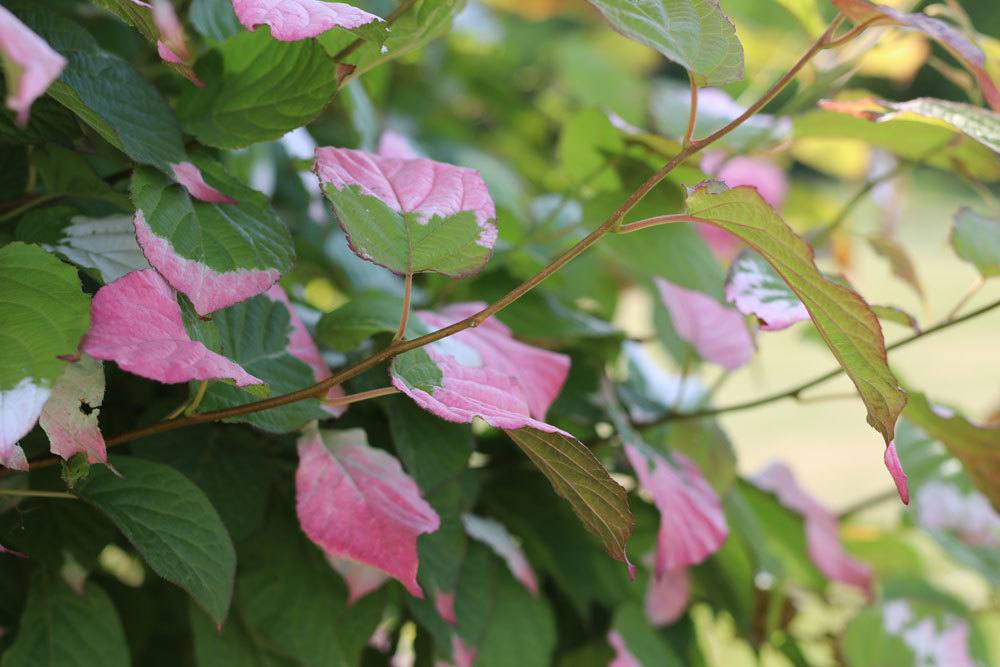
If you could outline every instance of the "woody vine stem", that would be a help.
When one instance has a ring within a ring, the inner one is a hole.
[[[862,32],[855,28],[838,39],[835,35],[845,19],[839,14],[826,30],[781,78],[741,115],[717,131],[702,139],[687,138],[680,151],[633,192],[614,213],[588,235],[555,259],[548,265],[497,301],[471,316],[448,326],[410,340],[398,336],[384,349],[334,374],[330,377],[304,389],[226,409],[190,414],[156,423],[120,434],[105,441],[108,447],[116,446],[158,433],[270,409],[308,399],[322,399],[330,389],[390,360],[397,355],[419,348],[467,329],[477,327],[487,319],[503,310],[565,266],[608,234],[623,231],[622,222],[629,211],[660,183],[676,167],[706,147],[727,135],[757,113],[785,88],[816,54],[825,49],[841,45]],[[344,398],[343,403],[354,402],[392,393],[387,389]],[[30,466],[32,470],[54,465],[62,459],[51,457],[33,461]],[[689,127],[693,132],[695,107],[692,103]],[[0,470],[0,478],[19,471]],[[976,313],[953,321],[949,325],[968,319]],[[935,332],[939,327],[923,333]],[[694,91],[691,99],[697,99]]]

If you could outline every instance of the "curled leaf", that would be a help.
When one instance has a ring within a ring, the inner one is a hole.
[[[440,526],[439,516],[424,499],[413,479],[404,473],[398,461],[386,451],[370,447],[363,430],[322,431],[310,426],[299,440],[299,464],[296,474],[296,510],[303,532],[329,556],[349,559],[381,570],[400,581],[413,596],[422,597],[423,593],[416,579],[418,565],[417,538],[420,534],[435,532]]]
[[[315,171],[353,250],[362,258],[383,266],[401,275],[429,271],[457,277],[476,273],[490,257],[498,234],[495,207],[484,181],[477,171],[421,158],[403,159],[332,147],[317,148]]]
[[[0,4],[0,59],[5,77],[7,93],[6,104],[16,115],[16,123],[23,127],[27,125],[30,107],[35,100],[40,97],[59,76],[67,63],[65,59],[7,9]]]
[[[348,606],[352,605],[365,596],[381,587],[389,578],[388,574],[381,570],[353,560],[334,557],[328,555],[327,559],[332,568],[343,578],[348,589]]]
[[[872,573],[869,567],[847,554],[840,543],[837,518],[799,487],[789,469],[781,464],[775,463],[753,476],[753,483],[760,488],[775,494],[782,505],[802,516],[805,523],[808,553],[816,566],[827,578],[857,587],[867,592],[871,591]]]
[[[240,23],[248,30],[252,31],[261,25],[269,25],[272,38],[281,41],[295,41],[315,37],[334,28],[354,29],[373,22],[383,21],[379,17],[344,3],[318,0],[232,0],[233,8]]]
[[[209,350],[202,342],[192,340],[184,326],[181,311],[174,292],[160,275],[151,269],[130,273],[101,288],[93,298],[91,327],[82,344],[82,350],[94,358],[115,362],[126,371],[164,383],[178,383],[193,380],[232,379],[239,387],[262,382],[234,362]]]
[[[560,430],[542,421],[568,376],[570,362],[567,356],[527,345],[514,339],[509,328],[491,317],[475,329],[468,329],[423,347],[397,356],[391,366],[392,384],[426,410],[448,421],[468,423],[478,416],[496,428],[511,429],[530,427],[549,432]],[[455,304],[438,312],[417,311],[411,321],[411,327],[423,334],[447,326],[479,311],[485,304]]]
[[[203,202],[216,203],[235,204],[236,200],[207,184],[199,168],[191,162],[187,161],[170,165],[177,181],[187,190],[190,195]]]
[[[79,453],[84,453],[89,463],[107,463],[105,442],[98,423],[98,416],[104,395],[105,383],[103,363],[83,354],[79,360],[68,365],[53,388],[51,394],[40,415],[39,422],[49,438],[51,451],[66,460]]]
[[[655,283],[662,299],[670,314],[671,321],[679,336],[692,345],[702,359],[718,364],[729,370],[739,368],[751,359],[755,350],[752,338],[740,313],[719,303],[709,295],[680,287],[660,278],[654,278]]]
[[[680,567],[666,572],[660,577],[650,577],[645,599],[645,611],[647,619],[652,626],[659,627],[671,624],[680,618],[689,605],[691,588],[691,580],[688,568]]]
[[[901,463],[893,440],[886,448],[884,455],[884,463],[893,480],[900,498],[904,505],[908,505],[909,501],[908,478]]]

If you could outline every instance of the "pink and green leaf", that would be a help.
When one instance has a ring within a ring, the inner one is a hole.
[[[759,254],[749,251],[740,255],[733,264],[730,270],[726,286],[726,297],[742,314],[756,317],[763,331],[777,331],[782,330],[800,321],[809,320],[809,314],[802,302],[787,284]]]
[[[108,462],[105,442],[98,423],[98,417],[104,396],[105,384],[103,364],[84,353],[79,360],[68,365],[56,383],[40,415],[39,422],[49,439],[51,451],[67,461],[78,453],[83,453],[91,464]]]
[[[374,22],[382,22],[381,18],[348,4],[337,2],[326,2],[319,0],[232,0],[233,8],[240,23],[248,30],[252,31],[261,25],[269,25],[271,37],[280,41],[295,41],[315,37],[335,28],[353,30]]]
[[[5,77],[7,94],[6,106],[15,112],[17,125],[27,126],[31,104],[44,93],[60,75],[67,63],[66,59],[58,53],[44,40],[0,4],[0,59]]]

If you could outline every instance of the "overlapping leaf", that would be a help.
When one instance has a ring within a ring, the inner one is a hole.
[[[883,435],[886,443],[892,440],[895,423],[906,402],[905,395],[888,366],[882,332],[876,316],[858,294],[825,278],[816,268],[811,248],[795,234],[752,188],[719,189],[717,185],[710,182],[699,185],[690,192],[687,203],[690,215],[737,235],[753,248],[772,266],[804,304],[822,337],[856,387],[868,410],[868,422]]]
[[[79,453],[84,453],[89,463],[105,463],[107,459],[105,442],[98,423],[98,418],[105,391],[105,383],[103,363],[83,354],[79,360],[68,365],[56,383],[38,421],[50,439],[50,451],[67,460]]]
[[[120,215],[103,218],[90,218],[83,216],[75,216],[70,219],[70,224],[63,228],[59,240],[45,246],[49,250],[59,253],[77,265],[95,269],[107,284],[132,271],[150,268],[136,241],[133,221],[131,216]]]
[[[18,125],[24,127],[28,123],[30,107],[37,98],[44,94],[53,81],[58,78],[67,61],[5,7],[0,6],[0,63],[2,63],[8,87],[15,89],[8,93],[6,102],[8,107],[15,112]]]
[[[655,49],[667,58],[685,67],[699,85],[719,85],[739,80],[743,77],[743,49],[735,33],[735,26],[724,13],[716,0],[590,0],[615,30],[628,37]]]
[[[752,315],[758,319],[762,330],[775,331],[784,329],[797,322],[809,319],[809,313],[796,295],[767,262],[755,252],[749,251],[744,253],[734,262],[727,279],[726,292],[727,299],[743,314]]]
[[[232,0],[233,7],[240,22],[246,29],[252,31],[260,25],[268,25],[272,38],[282,41],[295,41],[315,37],[334,28],[350,30],[375,22],[382,21],[379,17],[344,3],[313,0]]]
[[[680,287],[658,277],[655,282],[661,298],[668,311],[675,330],[679,336],[693,347],[700,358],[720,365],[729,370],[733,370],[747,363],[752,357],[755,351],[753,340],[740,313],[736,310],[722,305],[709,295]]]

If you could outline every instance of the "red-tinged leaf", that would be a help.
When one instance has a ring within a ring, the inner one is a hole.
[[[645,613],[650,624],[656,628],[674,623],[687,609],[690,599],[691,582],[688,568],[683,567],[668,571],[660,577],[650,577],[645,599]]]
[[[343,578],[348,589],[348,606],[352,605],[360,599],[379,588],[389,579],[389,575],[383,571],[353,560],[334,557],[328,555],[327,559],[333,569]]]
[[[604,467],[589,449],[577,440],[560,432],[552,433],[529,428],[505,431],[547,478],[556,492],[568,502],[587,530],[601,540],[606,551],[613,558],[627,564],[630,577],[634,577],[635,568],[628,559],[626,545],[634,526],[634,518],[628,506],[628,498],[625,489],[612,478]]]
[[[515,578],[527,588],[533,595],[538,595],[538,586],[535,574],[522,549],[520,544],[507,530],[502,524],[495,520],[466,514],[461,517],[466,533],[471,537],[487,545],[499,556],[505,561]]]
[[[893,480],[899,496],[904,505],[909,505],[909,500],[908,477],[903,468],[893,440],[886,448],[884,455],[884,463]]]
[[[809,314],[803,303],[766,261],[755,252],[747,251],[740,255],[732,265],[726,282],[726,297],[742,314],[756,316],[762,331],[775,331],[782,330],[800,321],[809,320]]]
[[[413,159],[421,157],[420,155],[410,142],[409,138],[397,131],[388,128],[381,136],[378,143],[377,152],[379,156],[390,158],[405,159]]]
[[[720,365],[729,370],[733,370],[747,363],[755,353],[754,343],[741,314],[736,310],[722,305],[709,295],[679,287],[659,277],[654,280],[662,300],[670,314],[671,321],[679,336],[693,346],[698,355],[703,359]]]
[[[608,667],[643,667],[636,657],[630,651],[626,645],[624,639],[617,630],[610,630],[608,636],[608,643],[616,653],[614,658]]]
[[[230,379],[240,386],[262,383],[236,363],[209,350],[203,343],[191,339],[183,324],[181,310],[176,300],[176,294],[159,274],[151,269],[132,272],[102,287],[93,298],[91,327],[82,344],[82,350],[94,358],[117,363],[121,368],[137,375],[169,384],[197,380]]]
[[[872,585],[872,573],[870,568],[846,553],[839,541],[839,527],[836,517],[799,487],[790,470],[782,464],[775,463],[755,475],[752,481],[758,487],[775,495],[783,506],[801,515],[805,523],[808,552],[815,565],[828,579],[854,586],[870,593]]]
[[[89,463],[107,463],[107,455],[105,442],[98,423],[98,416],[105,392],[105,379],[102,362],[83,354],[79,361],[67,365],[53,388],[52,392],[41,413],[39,423],[49,438],[51,451],[66,460],[79,453],[84,453]]]
[[[905,413],[906,417],[933,438],[940,441],[963,465],[964,469],[975,485],[990,501],[996,510],[1000,512],[1000,427],[976,425],[949,408],[931,404],[923,394],[913,391]]]
[[[763,257],[784,280],[809,311],[810,317],[829,348],[854,383],[868,410],[868,423],[881,433],[886,443],[892,440],[897,419],[905,405],[906,397],[888,366],[883,335],[878,319],[861,297],[852,290],[828,280],[816,267],[812,248],[790,229],[753,188],[743,187],[728,189],[718,182],[710,181],[698,185],[688,194],[687,205],[691,219],[709,223],[738,235]]]
[[[16,122],[22,127],[27,125],[30,107],[60,75],[67,63],[66,59],[56,52],[40,37],[26,26],[6,8],[0,5],[0,59],[6,79],[7,94],[6,106],[16,113]]]
[[[315,37],[334,28],[350,30],[374,22],[383,21],[380,17],[361,10],[348,4],[318,0],[231,0],[239,22],[251,32],[261,25],[269,25],[272,38],[281,41],[295,41]]]
[[[205,202],[214,203],[235,204],[236,200],[206,183],[199,168],[191,162],[186,161],[171,165],[172,170],[177,181],[194,197]]]
[[[424,409],[448,421],[468,423],[478,416],[496,428],[513,429],[529,427],[552,432],[560,430],[543,422],[545,414],[563,386],[569,371],[570,360],[567,356],[533,347],[515,340],[506,326],[491,317],[477,328],[463,331],[419,349],[396,356],[391,367],[393,385],[409,396]],[[481,310],[484,304],[455,304],[440,311],[417,311],[411,321],[413,332],[425,333],[447,326]]]
[[[476,273],[490,257],[498,235],[495,207],[484,181],[476,170],[433,161],[423,158],[402,159],[348,149],[321,147],[316,150],[315,171],[353,250],[361,257],[401,274],[433,271],[456,277]]]
[[[329,556],[349,559],[381,570],[400,581],[413,596],[422,597],[423,593],[416,579],[418,565],[417,536],[438,530],[440,524],[438,515],[423,498],[415,482],[404,473],[398,461],[386,451],[370,447],[363,430],[322,431],[310,426],[299,440],[299,464],[296,475],[296,510],[302,530]]]
[[[927,299],[914,263],[905,248],[894,239],[883,234],[869,236],[867,240],[871,248],[880,256],[884,258],[889,262],[892,273],[898,278],[911,287],[922,300]]]
[[[870,3],[865,0],[832,0],[833,4],[845,15],[857,24],[875,19],[879,25],[892,24],[921,33],[936,41],[947,50],[967,68],[976,80],[988,104],[995,110],[1000,111],[1000,92],[986,69],[986,56],[980,48],[968,40],[962,32],[949,24],[921,13],[906,13],[887,6]]]
[[[671,571],[700,563],[718,550],[728,537],[728,529],[721,500],[692,461],[678,451],[670,454],[676,465],[651,448],[625,443],[625,452],[638,477],[640,488],[649,494],[661,515],[654,566],[655,577],[662,577]]]
[[[290,354],[306,364],[312,369],[315,381],[320,382],[331,376],[331,372],[304,323],[295,308],[290,302],[283,288],[279,285],[274,285],[265,294],[274,301],[279,301],[285,305],[289,312],[291,328],[287,350]],[[339,385],[330,389],[325,396],[325,400],[332,400],[345,395],[343,388]],[[342,416],[346,411],[348,406],[324,406],[324,410],[335,416]]]

